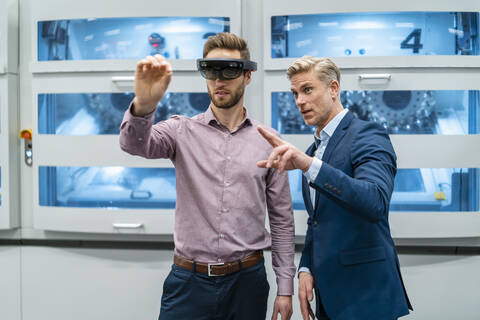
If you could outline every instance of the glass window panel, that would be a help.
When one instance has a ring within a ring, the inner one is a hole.
[[[479,211],[479,170],[470,168],[415,168],[413,169],[399,169],[395,178],[394,190],[391,201],[390,207],[390,211]],[[306,210],[302,197],[301,186],[302,174],[298,169],[289,173],[289,178],[292,195],[294,209],[299,210]]]
[[[132,17],[130,18],[101,18],[43,21],[38,22],[38,61],[73,60],[91,60],[140,59],[148,55],[161,54],[170,59],[195,59],[202,56],[203,45],[208,37],[217,33],[230,31],[230,18],[226,17]]]
[[[40,134],[77,135],[119,134],[119,128],[126,110],[134,97],[134,93],[90,93],[38,94],[38,126]],[[178,114],[190,117],[205,111],[211,102],[207,93],[166,93],[159,103],[155,112],[155,122],[168,119],[171,115]]]
[[[175,168],[139,168],[117,167],[56,167],[40,166],[39,171],[39,201],[41,206],[96,208],[155,208],[168,209],[175,208],[176,194]]]
[[[419,55],[479,55],[479,35],[479,13],[475,12],[369,12],[361,13],[309,14],[302,15],[271,16],[271,58],[295,58],[305,55],[334,57],[349,56],[396,56]]]
[[[294,210],[306,210],[305,205],[303,200],[302,189],[302,176],[301,171],[297,170],[291,170],[293,171],[288,171],[289,182],[290,186],[291,196]]]
[[[429,91],[416,90],[412,91],[341,91],[341,100],[344,107],[349,108],[359,119],[375,121],[384,127],[391,134],[427,134],[450,135],[475,134],[480,132],[479,127],[479,113],[480,98],[479,91],[453,90],[443,90]],[[306,125],[296,105],[291,92],[272,92],[272,126],[282,134],[310,134],[314,132],[315,128]]]

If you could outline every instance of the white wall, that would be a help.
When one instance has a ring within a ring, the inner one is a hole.
[[[173,251],[167,250],[84,249],[25,246],[21,248],[22,269],[22,304],[23,320],[85,320],[127,320],[136,319],[155,320],[158,316],[163,282],[169,272]],[[480,278],[477,273],[480,268],[480,256],[404,255],[400,256],[404,280],[415,311],[403,319],[416,320],[450,320],[454,319],[469,320],[480,320]],[[271,253],[266,251],[266,266],[271,288],[267,319],[271,318],[272,307],[275,296],[276,288],[274,275],[271,269]],[[294,320],[302,320],[298,301],[298,296],[294,295]],[[18,319],[18,304],[13,303],[13,317],[0,319]],[[9,287],[15,291],[16,281],[9,280]],[[10,271],[18,277],[19,272],[12,267]],[[297,266],[301,254],[296,253]],[[18,260],[18,247],[16,255]]]
[[[450,320],[454,319],[469,320],[480,320],[480,277],[479,273],[480,267],[480,256],[406,255],[401,255],[400,260],[404,281],[414,309],[413,313],[404,319],[427,320],[431,319],[440,320]]]
[[[21,248],[16,246],[0,246],[0,320],[21,320],[21,308],[20,299],[21,293],[20,289],[21,277],[20,269],[21,261]]]

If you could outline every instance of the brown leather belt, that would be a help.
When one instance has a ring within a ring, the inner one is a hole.
[[[237,272],[241,269],[245,269],[253,266],[257,264],[263,257],[263,251],[256,251],[248,256],[241,260],[241,267],[239,261],[237,261],[226,263],[211,263],[209,264],[196,262],[195,271],[206,274],[210,276],[222,276],[230,274]],[[189,270],[193,270],[193,261],[174,255],[174,264],[184,269]]]

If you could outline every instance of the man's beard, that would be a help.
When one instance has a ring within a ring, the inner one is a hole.
[[[226,99],[222,101],[218,101],[215,97],[214,93],[212,94],[209,87],[208,90],[208,94],[212,102],[216,107],[224,109],[228,109],[234,106],[239,102],[243,95],[244,94],[245,86],[241,85],[233,92],[229,93],[232,94],[230,99]],[[219,90],[218,88],[214,90]]]

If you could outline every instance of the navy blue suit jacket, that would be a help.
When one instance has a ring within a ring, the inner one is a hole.
[[[323,156],[323,163],[315,181],[308,183],[304,176],[302,187],[303,196],[309,216],[307,232],[300,267],[308,267],[314,276],[315,288],[330,319],[348,320],[357,319],[374,320],[378,319],[385,320],[395,319],[408,313],[411,306],[404,288],[397,255],[389,229],[388,216],[390,200],[392,195],[396,170],[396,156],[386,131],[375,123],[359,120],[349,111],[342,120],[329,141]],[[311,200],[309,186],[316,188],[316,205],[314,209]],[[308,155],[313,156],[315,147],[313,143],[307,151]]]

